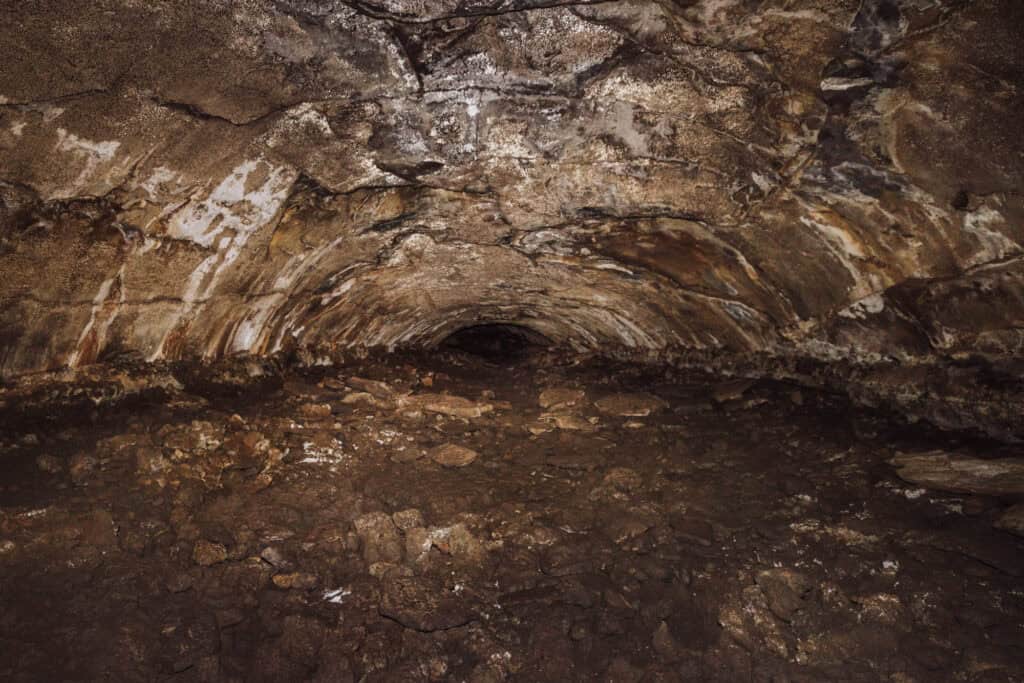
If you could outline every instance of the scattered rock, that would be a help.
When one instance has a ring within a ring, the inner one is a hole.
[[[307,417],[318,419],[323,419],[330,418],[332,414],[332,406],[328,403],[305,403],[299,407],[299,413]]]
[[[738,595],[726,596],[719,612],[719,623],[727,635],[747,651],[752,652],[767,650],[783,658],[790,657],[790,647],[782,628],[782,624],[772,613],[767,604],[767,600],[758,586],[748,586]]]
[[[474,613],[466,602],[461,596],[437,583],[424,578],[394,577],[385,580],[379,611],[382,616],[392,619],[407,628],[423,632],[431,632],[450,629],[467,624],[474,619]]]
[[[540,395],[538,401],[541,408],[548,409],[552,409],[560,407],[568,407],[583,403],[586,394],[583,390],[568,388],[550,388],[544,390]]]
[[[226,548],[220,544],[201,539],[195,543],[193,551],[193,560],[201,566],[208,567],[223,562],[227,559],[228,555]]]
[[[271,444],[260,431],[248,430],[242,432],[234,439],[232,444],[238,455],[244,458],[253,456],[268,450]]]
[[[364,561],[369,565],[379,562],[400,563],[402,559],[403,543],[398,530],[390,516],[382,512],[375,512],[363,515],[354,521],[354,526],[362,544]]]
[[[433,546],[430,532],[425,527],[414,527],[406,531],[405,536],[405,548],[407,561],[410,563],[416,563],[421,561],[426,558]]]
[[[415,527],[424,527],[424,520],[422,514],[418,509],[413,508],[397,512],[392,515],[392,519],[395,525],[401,530],[406,531]]]
[[[450,443],[446,443],[430,450],[429,455],[430,459],[444,467],[453,468],[465,467],[474,462],[479,457],[477,452],[465,447]]]
[[[997,528],[1020,536],[1024,536],[1024,504],[1017,504],[1007,509],[997,520],[994,525]]]
[[[195,420],[188,424],[182,425],[165,425],[157,434],[164,448],[172,450],[176,449],[189,453],[202,453],[216,449],[221,445],[223,434],[223,428],[204,420]],[[119,448],[132,444],[118,444]]]
[[[272,579],[273,584],[279,588],[285,589],[308,590],[315,588],[318,584],[318,580],[317,575],[301,572],[275,574]]]
[[[432,545],[442,552],[451,556],[465,563],[472,564],[476,563],[483,559],[484,550],[481,544],[463,523],[458,523],[448,527],[439,527],[431,529],[429,533],[429,538]]]
[[[647,532],[653,525],[650,521],[636,515],[628,514],[615,516],[606,529],[609,536],[616,544],[622,544]]]
[[[287,570],[291,568],[292,564],[278,547],[268,546],[260,553],[260,557],[276,569],[281,570]]]
[[[588,497],[591,501],[606,500],[626,500],[632,495],[640,490],[643,482],[642,478],[634,469],[622,467],[613,467],[606,474],[599,485],[592,489]]]
[[[57,474],[63,471],[64,467],[64,462],[52,455],[45,454],[37,456],[36,463],[40,470],[52,474]]]
[[[162,450],[158,448],[143,446],[136,451],[136,464],[137,470],[140,475],[154,475],[163,472],[169,468],[170,464],[163,454]]]
[[[344,405],[353,405],[359,403],[365,403],[369,405],[378,407],[382,406],[381,402],[368,392],[352,392],[344,396],[341,401]]]
[[[1014,538],[985,526],[1003,511],[995,525],[1020,535],[1024,513],[997,496],[930,496],[910,485],[870,499],[873,467],[856,456],[871,446],[848,447],[846,431],[797,424],[783,390],[776,391],[782,402],[744,414],[699,415],[685,420],[635,420],[643,432],[625,430],[628,419],[600,417],[602,436],[558,432],[533,440],[522,431],[539,414],[527,381],[508,388],[515,410],[484,421],[431,416],[412,426],[398,414],[337,405],[336,426],[296,418],[297,401],[286,397],[247,411],[246,421],[227,417],[236,405],[210,406],[203,414],[225,429],[222,447],[211,449],[220,427],[181,423],[175,408],[159,419],[176,421],[163,435],[189,450],[163,449],[148,414],[96,445],[96,476],[86,491],[41,496],[37,506],[12,486],[14,504],[0,511],[0,565],[23,578],[48,554],[61,562],[50,576],[99,601],[106,586],[86,583],[125,563],[117,550],[135,554],[153,571],[114,588],[119,599],[136,600],[141,589],[166,602],[156,622],[125,620],[142,634],[118,645],[161,658],[193,678],[212,650],[211,678],[259,678],[270,671],[283,680],[447,680],[553,680],[601,677],[603,673],[644,681],[765,678],[781,673],[840,679],[846,661],[864,665],[866,674],[904,667],[969,674],[960,646],[1013,647],[1016,623],[1010,611],[1020,553]],[[450,442],[440,448],[469,452],[482,463],[460,474],[434,467],[395,467],[388,462],[403,446],[418,456],[445,439],[471,446],[493,443],[485,458]],[[342,437],[351,459],[334,473],[295,465],[308,449],[332,448]],[[880,639],[902,644],[910,624],[933,644],[932,651],[877,655]],[[766,417],[764,451],[787,456],[769,461],[731,435]],[[814,556],[836,567],[831,586],[779,567],[751,572],[752,561],[804,568],[817,578]],[[237,639],[258,639],[272,666],[263,671],[247,668]],[[34,453],[21,453],[28,471],[2,485],[64,486],[33,471]],[[273,464],[274,486],[256,497],[238,485]],[[541,417],[581,420],[583,392]],[[157,495],[132,475],[136,466],[144,474],[167,473],[167,490]],[[72,509],[87,499],[110,510],[91,521]],[[867,499],[870,516],[842,515],[843,506]],[[75,596],[67,610],[73,619],[87,603]],[[818,408],[817,394],[808,388],[808,417]],[[472,627],[443,635],[424,634],[471,623]],[[202,612],[216,629],[193,627]],[[467,397],[487,385],[470,382]],[[614,392],[612,381],[590,385]],[[270,461],[287,448],[293,457]]]
[[[380,381],[353,376],[348,378],[344,381],[352,388],[369,394],[378,399],[385,400],[390,400],[394,398],[395,392],[387,383]]]
[[[804,607],[804,597],[810,589],[811,585],[806,576],[794,571],[780,568],[762,571],[756,575],[755,582],[765,597],[768,607],[775,616],[787,622],[791,621],[793,613]]]
[[[493,410],[493,406],[485,403],[479,403],[460,397],[443,394],[422,394],[407,399],[407,403],[414,404],[424,411],[456,417],[469,418],[477,418]]]
[[[598,400],[594,404],[601,412],[612,415],[624,417],[646,417],[665,408],[667,404],[659,398],[647,393],[621,393],[611,395]]]
[[[920,453],[900,454],[888,461],[897,469],[897,474],[906,481],[929,488],[953,492],[992,495],[1024,495],[1024,458],[988,459],[972,458],[939,450]]]
[[[904,620],[905,611],[901,602],[897,595],[886,593],[879,593],[855,598],[854,600],[859,606],[858,618],[865,622],[875,622],[881,624],[894,625]]]
[[[741,398],[757,381],[753,379],[738,379],[731,381],[725,382],[715,385],[711,392],[713,400],[718,403],[723,403]]]

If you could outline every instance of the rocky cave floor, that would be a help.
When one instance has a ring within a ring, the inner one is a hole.
[[[1008,500],[925,490],[900,480],[888,462],[896,453],[945,448],[984,457],[1012,454],[1007,447],[915,426],[852,407],[840,397],[770,381],[748,382],[594,362],[574,363],[542,352],[507,362],[449,351],[344,367],[290,372],[280,388],[227,397],[182,392],[92,412],[6,425],[0,435],[0,677],[6,680],[541,681],[1024,681],[1024,542],[992,525]]]

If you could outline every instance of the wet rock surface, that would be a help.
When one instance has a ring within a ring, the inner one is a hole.
[[[489,681],[656,680],[1014,681],[1023,669],[1024,609],[1020,493],[991,490],[944,492],[933,479],[907,482],[890,462],[904,454],[947,453],[992,464],[1020,457],[1015,447],[890,420],[819,391],[764,380],[725,390],[721,378],[690,372],[537,357],[511,367],[455,353],[282,373],[280,389],[235,396],[179,392],[167,397],[6,422],[0,436],[0,678],[18,681],[59,680]],[[427,456],[450,443],[478,455],[462,467],[446,467]],[[544,413],[571,415],[592,429],[560,429]]]

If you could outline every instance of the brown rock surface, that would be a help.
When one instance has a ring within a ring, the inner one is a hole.
[[[223,545],[204,540],[199,540],[195,545],[193,551],[193,558],[196,563],[204,567],[208,567],[227,560],[227,550]]]
[[[1001,514],[995,523],[995,527],[1020,536],[1024,536],[1024,504],[1019,504],[1011,507]]]
[[[471,449],[456,444],[446,443],[431,449],[428,454],[431,460],[444,467],[453,468],[459,468],[467,466],[475,461],[478,457],[478,453]]]
[[[616,416],[629,417],[646,417],[664,408],[666,403],[657,397],[646,393],[621,393],[608,396],[595,401],[595,406],[602,412]]]
[[[0,352],[0,378],[121,358],[152,361],[276,355],[317,363],[371,350],[436,346],[457,330],[482,323],[520,326],[528,337],[568,349],[635,358],[710,363],[756,375],[791,376],[810,361],[834,364],[834,386],[866,403],[884,404],[953,428],[979,428],[1001,438],[1019,434],[1021,390],[1001,375],[1019,376],[1024,308],[1024,136],[1019,135],[1024,15],[1017,1],[875,0],[863,3],[808,0],[782,10],[777,2],[452,2],[296,0],[183,4],[105,0],[96,3],[15,3],[0,30]],[[387,388],[370,383],[358,390],[389,401]],[[963,354],[979,363],[965,371]]]
[[[1019,643],[1024,539],[1015,533],[1016,497],[967,496],[908,485],[886,461],[893,451],[919,454],[956,438],[956,458],[998,465],[1016,447],[950,434],[851,405],[833,392],[804,387],[802,406],[791,402],[792,383],[761,379],[751,398],[700,411],[719,375],[538,353],[514,365],[446,351],[430,355],[409,353],[349,363],[343,373],[402,387],[429,373],[437,391],[508,405],[486,418],[415,415],[396,401],[341,403],[335,368],[288,369],[275,393],[261,388],[243,396],[194,394],[191,389],[117,402],[100,401],[5,421],[0,434],[0,607],[0,678],[13,681],[193,678],[200,680],[700,680],[873,680],[893,671],[917,681],[978,678],[1012,679],[1024,664]],[[590,432],[557,429],[534,436],[539,387],[572,385],[595,397],[646,390],[666,406],[642,419],[601,418]],[[395,463],[393,456],[447,442],[487,455],[461,470],[447,470],[426,459]],[[37,395],[66,398],[91,387],[61,383]],[[89,459],[89,467],[39,469],[43,455],[68,463]],[[306,415],[303,405],[332,405],[330,421]],[[21,383],[1,397],[25,397]]]
[[[465,600],[438,583],[419,578],[395,578],[385,581],[380,611],[383,616],[393,619],[407,628],[423,632],[429,632],[449,629],[464,625],[475,618]]]
[[[4,246],[0,253],[0,375],[83,365],[126,351],[148,359],[204,358],[305,349],[314,355],[350,349],[432,346],[459,328],[482,321],[524,325],[558,345],[651,357],[694,351],[875,361],[880,358],[926,359],[975,349],[1004,359],[1020,352],[1024,167],[1019,134],[1022,11],[1015,2],[806,2],[789,12],[771,3],[707,2],[549,3],[509,0],[485,8],[457,3],[288,1],[183,5],[106,0],[102,3],[21,3],[11,9],[0,35],[0,224]]]
[[[541,407],[545,409],[551,409],[559,406],[564,407],[574,406],[582,402],[585,398],[585,394],[582,390],[570,388],[555,387],[546,389],[539,394],[538,402]]]
[[[121,0],[10,2],[0,10],[0,665],[0,680],[626,680],[1014,680],[1022,672],[1024,435],[1024,4],[1019,0]]]
[[[980,459],[942,451],[921,452],[896,455],[890,462],[897,470],[897,474],[906,481],[926,487],[940,490],[987,495],[1024,495],[1024,459],[1018,458]]]

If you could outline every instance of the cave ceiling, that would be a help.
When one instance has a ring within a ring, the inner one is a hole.
[[[460,328],[483,323],[521,324],[568,348],[659,357],[682,351],[796,353],[820,357],[923,356],[968,350],[1013,356],[1024,348],[1024,94],[1024,6],[1016,0],[635,0],[572,2],[553,0],[148,1],[11,4],[0,32],[0,372],[6,375],[90,363],[126,352],[151,360],[435,345]]]

